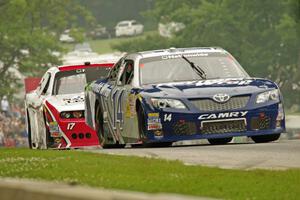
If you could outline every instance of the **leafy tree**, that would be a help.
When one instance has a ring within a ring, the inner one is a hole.
[[[156,0],[125,0],[127,1],[121,0],[77,0],[80,4],[88,9],[92,12],[96,19],[96,23],[108,27],[111,31],[119,21],[126,20],[134,19],[146,24],[144,25],[147,30],[152,25],[148,23],[152,21],[152,19],[144,21],[144,17],[140,13],[153,7],[153,2]]]
[[[286,96],[288,105],[295,103],[300,103],[300,33],[300,0],[266,0],[262,1],[258,0],[241,0],[238,2],[235,0],[214,0],[210,1],[204,0],[156,0],[154,9],[146,13],[147,16],[152,16],[158,21],[171,21],[182,22],[187,26],[184,30],[177,33],[175,37],[168,42],[173,46],[180,47],[203,46],[220,46],[232,53],[248,71],[253,76],[268,77],[278,82]],[[136,49],[149,48],[144,41],[132,41],[133,45],[128,45],[128,51],[133,51]],[[165,47],[166,41],[162,39],[153,40],[156,48],[160,46]],[[119,44],[119,49],[123,44]]]
[[[26,75],[35,75],[40,74],[45,71],[47,66],[61,63],[59,59],[53,52],[60,52],[63,50],[58,41],[59,34],[66,29],[75,27],[79,19],[84,19],[88,22],[92,22],[93,18],[83,7],[71,0],[0,0],[0,61],[2,62],[2,66],[0,66],[0,96],[6,93],[12,94],[17,90],[16,85],[12,85],[13,78],[13,74],[10,69],[14,67]]]

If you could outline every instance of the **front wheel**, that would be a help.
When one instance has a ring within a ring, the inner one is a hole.
[[[228,137],[230,138],[220,138],[208,139],[209,143],[213,145],[223,145],[228,143],[231,142],[232,138],[233,137]]]
[[[281,134],[273,134],[269,135],[265,135],[253,136],[250,138],[256,143],[265,143],[275,141],[279,139],[280,135]]]
[[[31,150],[33,146],[32,145],[31,130],[30,119],[28,109],[27,112],[27,119],[26,117],[27,121],[27,130],[28,144],[28,145]]]

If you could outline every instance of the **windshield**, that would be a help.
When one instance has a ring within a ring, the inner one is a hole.
[[[206,79],[227,78],[245,78],[250,77],[231,55],[222,53],[196,53],[190,54],[185,54],[171,55],[155,57],[148,58],[144,58],[140,60],[140,76],[141,84],[151,84],[171,82],[185,81],[192,80],[199,80],[204,79],[196,73],[187,61],[182,58],[182,55],[199,67],[205,72]]]
[[[118,27],[125,27],[129,26],[129,23],[126,22],[118,24]]]
[[[84,69],[75,70],[71,71],[62,71],[57,73],[55,79],[53,94],[54,95],[72,94],[84,92],[84,88],[87,82],[90,82],[94,80],[99,79],[106,77],[108,73],[110,68],[109,66],[105,67],[101,66],[102,67],[96,67]]]

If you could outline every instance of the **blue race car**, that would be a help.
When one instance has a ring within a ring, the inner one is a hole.
[[[123,146],[128,143],[132,144],[169,145],[176,141],[198,139],[207,139],[212,144],[225,144],[231,141],[232,137],[241,136],[251,137],[257,143],[274,141],[278,139],[281,133],[285,131],[285,120],[282,97],[278,87],[273,81],[257,78],[251,78],[234,58],[231,54],[220,48],[209,47],[205,48],[174,48],[134,53],[123,56],[111,70],[107,78],[92,82],[85,87],[86,106],[85,115],[87,124],[97,131],[101,143],[104,147],[118,145]]]

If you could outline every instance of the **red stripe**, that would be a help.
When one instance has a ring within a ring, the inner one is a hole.
[[[78,65],[64,66],[60,66],[57,68],[61,71],[70,71],[75,70],[88,68],[99,67],[110,67],[110,68],[114,66],[114,63],[101,63],[99,64],[82,65]]]

